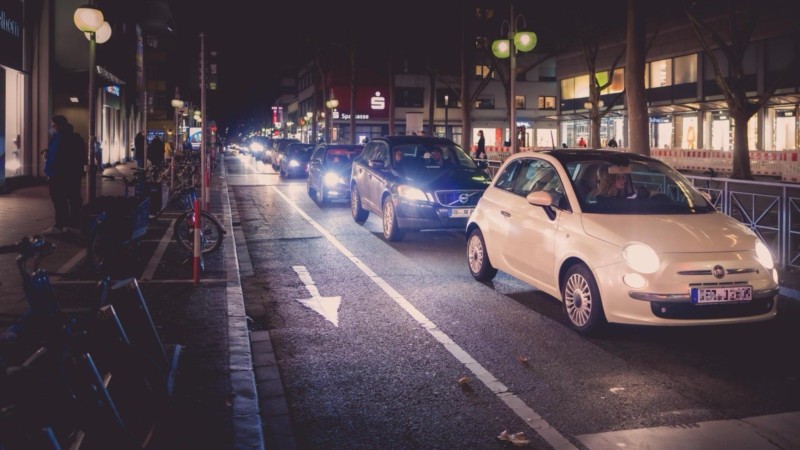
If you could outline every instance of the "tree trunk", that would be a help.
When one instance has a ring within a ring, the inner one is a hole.
[[[752,176],[750,161],[747,124],[752,114],[744,108],[730,108],[729,111],[734,121],[733,167],[732,178],[736,179],[751,180]]]
[[[591,133],[589,147],[597,149],[597,148],[601,148],[600,138],[601,118],[600,114],[597,110],[599,105],[593,103],[590,113],[590,117]]]
[[[472,140],[471,123],[470,80],[472,75],[469,71],[470,64],[467,58],[467,49],[470,41],[467,39],[466,24],[467,8],[462,8],[462,30],[460,55],[461,59],[461,91],[460,95],[462,124],[462,141],[460,144],[468,153],[472,153],[469,150]]]
[[[627,145],[631,152],[648,156],[650,155],[649,136],[649,120],[644,79],[645,75],[646,35],[645,23],[641,9],[644,5],[639,5],[637,0],[628,0],[627,25],[627,45],[625,75],[625,98],[629,116],[629,132]]]

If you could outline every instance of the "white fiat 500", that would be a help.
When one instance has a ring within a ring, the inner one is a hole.
[[[653,158],[615,151],[561,149],[515,154],[506,161],[478,203],[466,227],[468,266],[475,280],[488,281],[500,270],[562,300],[565,315],[572,327],[585,335],[598,330],[607,322],[646,325],[698,325],[744,323],[775,318],[778,277],[770,251],[760,238],[743,224],[717,211],[707,198],[676,170]]]

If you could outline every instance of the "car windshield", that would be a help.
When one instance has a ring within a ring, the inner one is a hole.
[[[641,158],[611,158],[607,159],[594,157],[589,159],[565,161],[564,166],[570,177],[583,212],[607,214],[692,214],[713,212],[716,208],[689,181],[678,172],[660,161]]]
[[[287,148],[287,154],[289,159],[301,161],[308,161],[310,158],[312,148],[303,146],[296,146],[292,145]]]
[[[392,165],[399,170],[441,170],[442,168],[455,169],[478,169],[472,158],[458,146],[450,144],[432,143],[414,143],[412,144],[403,144],[394,146],[391,151],[392,159]]]

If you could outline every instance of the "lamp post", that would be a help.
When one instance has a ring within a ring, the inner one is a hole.
[[[111,36],[111,27],[104,19],[103,12],[90,4],[76,8],[73,18],[75,25],[80,31],[84,32],[89,41],[88,100],[88,137],[86,183],[86,199],[87,203],[96,199],[96,174],[97,168],[95,164],[94,149],[96,143],[95,90],[96,55],[96,43],[105,43]]]
[[[445,130],[444,137],[448,139],[448,117],[449,95],[445,95],[444,97],[445,109]]]
[[[314,115],[312,111],[307,111],[305,115],[306,133],[305,132],[307,139],[307,143],[315,143],[312,134],[311,136],[311,132],[309,129],[312,119]]]
[[[172,191],[174,184],[174,167],[175,153],[179,147],[179,110],[184,106],[184,102],[179,97],[179,92],[176,85],[175,94],[175,98],[170,102],[174,109],[175,123],[175,141],[174,145],[173,152],[170,162],[170,190]]]
[[[513,4],[511,4],[510,21],[504,21],[501,25],[501,36],[504,25],[508,25],[509,30],[506,39],[501,39],[495,40],[492,44],[492,51],[495,56],[502,59],[510,57],[510,73],[509,88],[510,92],[509,107],[510,111],[509,124],[512,153],[517,153],[518,149],[517,141],[515,89],[516,75],[516,54],[517,50],[525,52],[529,52],[536,46],[537,38],[535,33],[527,31],[516,31],[516,23],[518,19],[522,19],[522,27],[525,28],[525,19],[523,15],[514,16]]]
[[[330,111],[326,119],[327,141],[329,144],[332,140],[333,110],[337,108],[339,103],[335,97],[332,88],[330,98],[326,103],[327,109],[328,107]]]

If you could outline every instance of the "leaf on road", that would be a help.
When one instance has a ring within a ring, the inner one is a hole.
[[[463,376],[458,380],[458,384],[463,387],[464,386],[468,385],[471,380],[468,376]]]
[[[505,429],[497,438],[498,440],[507,441],[518,447],[530,445],[530,441],[526,438],[524,432],[521,432],[510,434]]]
[[[528,357],[524,356],[525,355],[520,355],[519,357],[518,355],[518,360],[521,364],[526,365],[528,365],[529,361]]]

